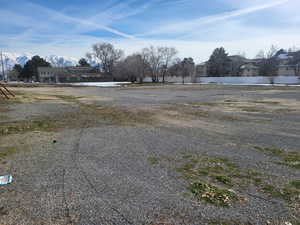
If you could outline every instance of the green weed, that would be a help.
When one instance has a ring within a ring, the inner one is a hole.
[[[199,181],[192,183],[189,188],[191,192],[198,200],[206,202],[217,206],[221,206],[226,207],[230,206],[235,202],[239,200],[239,198],[236,193],[230,190],[226,189],[222,189],[210,184],[208,184],[202,181]]]

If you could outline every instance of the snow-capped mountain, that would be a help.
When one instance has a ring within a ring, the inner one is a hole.
[[[8,70],[14,68],[12,67],[16,64],[21,64],[23,66],[32,56],[29,54],[20,54],[4,52],[2,54],[3,64],[4,62],[4,68]],[[1,63],[0,66],[1,68]]]
[[[51,56],[47,56],[43,58],[48,62],[51,63],[52,66],[59,67],[63,67],[76,66],[78,62],[78,60],[73,58],[66,57],[53,55],[49,55]]]
[[[19,64],[23,66],[25,65],[27,61],[31,59],[33,56],[33,55],[25,53],[21,54],[7,52],[3,52],[3,58],[4,66],[5,70],[9,70],[13,68],[15,64]],[[50,63],[51,63],[51,65],[55,67],[59,67],[76,66],[78,61],[78,60],[74,58],[60,56],[52,55],[51,56],[41,57],[43,58]],[[1,67],[1,62],[0,64],[0,69]]]

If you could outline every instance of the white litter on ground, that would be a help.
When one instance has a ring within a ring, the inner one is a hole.
[[[71,85],[78,86],[82,86],[99,87],[118,87],[123,85],[130,84],[130,82],[83,82],[79,83],[71,83]]]
[[[0,186],[4,185],[11,184],[13,179],[11,175],[6,175],[4,176],[0,176]]]

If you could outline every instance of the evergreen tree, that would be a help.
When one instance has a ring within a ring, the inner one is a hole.
[[[220,76],[224,76],[229,74],[229,65],[230,61],[228,57],[228,55],[223,47],[215,49],[208,62],[208,75],[211,76],[215,77]]]
[[[30,65],[29,60],[24,66],[20,74],[20,78],[23,79],[27,80],[28,81],[32,78],[33,74],[31,67],[31,63]]]
[[[85,58],[81,58],[78,63],[80,67],[90,67],[90,65]]]
[[[22,66],[19,64],[15,64],[12,71],[16,76],[17,79],[20,78],[22,70],[23,70]]]
[[[9,71],[7,77],[8,81],[16,81],[20,79],[20,74],[23,68],[22,67],[20,64],[15,64],[12,70]]]
[[[27,62],[24,66],[21,73],[21,77],[26,79],[29,80],[34,78],[37,81],[39,81],[38,71],[38,67],[51,67],[51,64],[49,63],[39,56],[33,56],[32,59]]]
[[[20,73],[21,73],[22,69],[23,69],[21,65],[19,64],[15,64],[13,68],[14,71]]]

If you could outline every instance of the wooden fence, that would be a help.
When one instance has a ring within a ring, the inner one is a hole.
[[[4,84],[0,82],[0,96],[4,99],[10,99],[11,97],[15,97],[14,93],[8,89],[5,85],[6,84]]]

